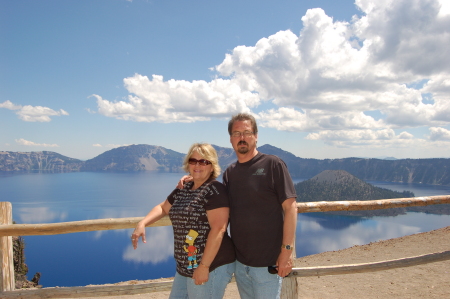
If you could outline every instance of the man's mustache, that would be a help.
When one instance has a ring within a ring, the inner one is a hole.
[[[247,145],[248,146],[247,142],[242,140],[238,142],[238,145]]]

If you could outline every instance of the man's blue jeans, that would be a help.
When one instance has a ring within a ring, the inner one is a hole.
[[[239,292],[241,299],[279,299],[281,294],[282,278],[276,274],[270,274],[267,267],[253,267],[247,266],[237,261],[236,264],[235,276]]]
[[[209,280],[203,285],[195,285],[194,281],[191,277],[186,277],[176,273],[173,283],[169,299],[219,299],[223,298],[226,286],[231,280],[235,267],[235,262],[218,267],[218,268],[209,273]]]

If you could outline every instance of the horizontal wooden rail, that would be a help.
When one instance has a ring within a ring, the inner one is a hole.
[[[129,218],[115,218],[90,220],[67,222],[43,224],[26,224],[0,225],[0,236],[50,235],[105,230],[125,229],[134,228],[138,222],[143,218],[141,217],[131,217]],[[365,201],[348,201],[326,202],[317,202],[297,203],[297,207],[298,213],[337,211],[369,210],[395,208],[411,206],[422,206],[440,204],[450,204],[450,195],[444,195],[442,196],[435,196],[408,198],[388,199]],[[166,216],[149,226],[167,226],[171,225],[170,219]]]
[[[118,296],[140,294],[164,291],[170,291],[172,286],[173,280],[167,280],[169,281],[141,284],[121,285],[99,286],[73,287],[68,287],[48,288],[28,290],[24,289],[16,290],[5,292],[0,292],[0,298],[4,299],[11,298],[41,299],[42,298],[82,298],[91,297],[114,296]]]
[[[411,198],[405,198],[387,199],[363,201],[329,201],[313,202],[297,203],[297,207],[298,213],[320,212],[337,211],[374,210],[418,206],[423,206],[441,204],[450,204],[450,195],[442,195],[440,196],[417,197]]]
[[[398,259],[379,262],[366,263],[331,266],[311,267],[293,268],[290,276],[299,277],[321,276],[334,275],[360,273],[373,272],[419,265],[435,262],[450,260],[450,251],[444,251],[442,252],[434,253],[411,257]]]
[[[16,236],[39,235],[51,235],[62,234],[92,231],[109,230],[135,228],[137,224],[144,217],[131,217],[127,218],[119,218],[101,219],[67,222],[55,223],[33,224],[24,224],[0,225],[0,236]],[[147,227],[170,226],[171,222],[167,215],[156,222]]]
[[[36,290],[17,290],[5,292],[0,292],[1,298],[7,299],[12,298],[25,298],[29,299],[52,298],[75,298],[125,295],[142,294],[154,292],[166,291],[170,291],[173,281],[169,279],[168,281],[140,284],[101,286],[73,287],[53,288],[47,288]],[[348,274],[374,272],[379,271],[413,266],[442,261],[450,260],[450,251],[445,251],[436,253],[379,262],[356,264],[330,266],[308,267],[303,267],[293,268],[290,277],[300,277],[323,276]]]

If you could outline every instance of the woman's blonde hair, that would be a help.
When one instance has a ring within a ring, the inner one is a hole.
[[[207,143],[194,143],[190,148],[187,154],[184,159],[183,164],[183,170],[189,174],[189,160],[195,151],[199,154],[205,159],[211,162],[213,170],[211,174],[211,178],[215,179],[220,175],[221,169],[218,162],[218,158],[217,153],[213,146]]]

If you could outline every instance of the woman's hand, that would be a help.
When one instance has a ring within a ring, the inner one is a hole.
[[[139,238],[142,237],[143,244],[144,243],[146,243],[145,230],[145,226],[144,226],[139,223],[135,229],[131,236],[131,241],[134,249],[137,249],[138,245]]]
[[[146,243],[145,228],[146,226],[155,222],[162,218],[163,216],[168,215],[169,211],[172,206],[167,199],[165,201],[155,206],[137,225],[134,231],[131,236],[131,241],[134,249],[137,249],[138,245],[139,238],[142,237],[143,243]]]
[[[209,278],[209,267],[207,267],[200,263],[196,269],[195,269],[193,274],[192,279],[194,279],[194,283],[197,285],[201,285],[207,282]]]

